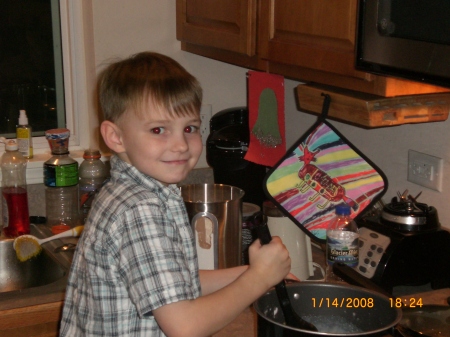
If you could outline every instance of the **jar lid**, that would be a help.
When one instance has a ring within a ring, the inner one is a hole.
[[[46,139],[51,140],[56,140],[65,139],[70,137],[70,130],[65,128],[59,128],[57,129],[52,129],[45,131],[45,135]]]
[[[5,144],[5,149],[8,151],[14,151],[18,150],[18,144],[13,140],[8,140]]]
[[[70,130],[65,128],[59,128],[57,129],[52,129],[45,131],[45,136],[49,144],[52,154],[65,154],[69,153],[69,144]]]
[[[101,155],[99,150],[95,149],[88,149],[84,151],[83,158],[86,159],[97,159],[101,158]]]
[[[335,213],[338,215],[350,215],[351,213],[350,206],[341,204],[342,205],[337,205],[335,209]]]

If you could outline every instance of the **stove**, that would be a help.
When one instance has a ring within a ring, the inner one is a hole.
[[[429,284],[432,289],[438,289],[450,286],[450,232],[441,228],[436,208],[423,203],[419,203],[415,200],[407,200],[394,198],[391,203],[385,205],[380,213],[375,216],[366,216],[357,221],[360,233],[360,244],[359,263],[356,269],[359,273],[392,294],[394,287],[403,286],[421,286]]]

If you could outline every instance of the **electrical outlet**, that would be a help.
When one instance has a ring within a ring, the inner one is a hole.
[[[203,146],[204,145],[206,145],[206,141],[208,136],[210,132],[210,120],[212,116],[212,106],[209,104],[202,104],[200,112],[201,123],[200,132],[202,139]]]
[[[413,150],[408,150],[408,175],[407,180],[416,184],[438,191],[442,191],[443,165],[443,159],[433,156],[418,152]]]

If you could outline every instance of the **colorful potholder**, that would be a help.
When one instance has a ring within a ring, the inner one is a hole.
[[[325,95],[325,100],[322,114],[314,125],[288,150],[286,154],[266,175],[264,186],[266,195],[292,220],[313,239],[322,243],[326,243],[326,231],[328,224],[335,215],[335,206],[344,203],[352,207],[351,217],[356,218],[366,208],[373,205],[387,190],[387,179],[382,171],[377,167],[327,121],[325,120],[330,101],[330,95]]]

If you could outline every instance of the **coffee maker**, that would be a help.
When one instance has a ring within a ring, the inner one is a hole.
[[[224,184],[234,186],[244,190],[245,194],[243,198],[244,202],[252,203],[262,207],[265,196],[263,189],[263,181],[266,174],[266,167],[246,160],[244,157],[248,149],[250,139],[249,120],[249,113],[247,107],[236,107],[223,110],[213,115],[210,121],[210,132],[206,146],[206,158],[209,165],[213,168],[214,180],[215,184]]]

